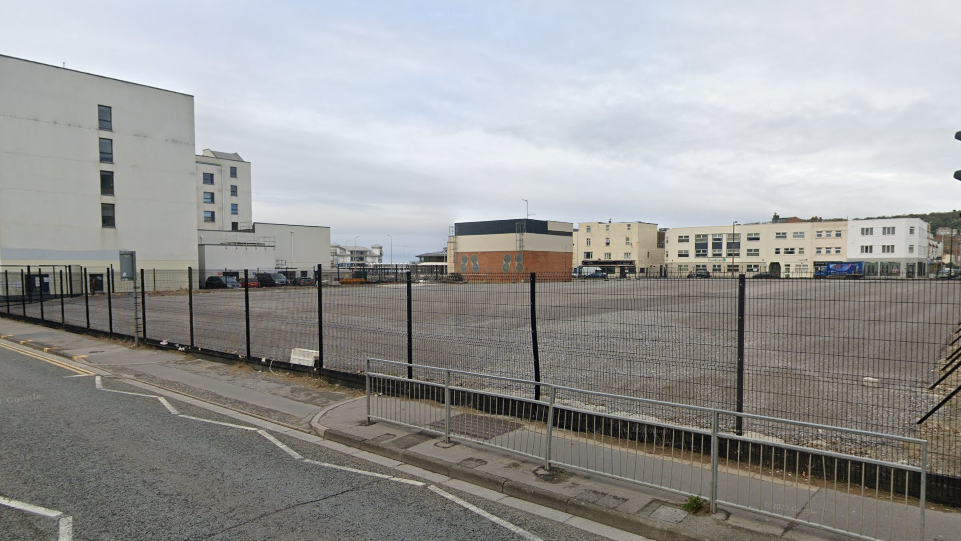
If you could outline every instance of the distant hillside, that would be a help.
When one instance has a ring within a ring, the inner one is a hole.
[[[874,218],[893,218],[912,217],[922,219],[930,224],[930,232],[935,233],[939,227],[949,227],[961,229],[961,217],[958,210],[951,211],[907,214],[892,216],[880,216]]]

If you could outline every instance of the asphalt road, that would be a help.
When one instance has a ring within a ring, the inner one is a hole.
[[[72,518],[73,540],[226,540],[463,539],[514,540],[519,539],[598,540],[602,537],[445,487],[438,488],[490,513],[488,517],[436,493],[428,481],[419,486],[383,477],[397,475],[395,471],[284,435],[274,434],[276,442],[258,432],[194,420],[185,416],[236,424],[235,420],[171,399],[176,416],[155,398],[98,390],[94,376],[83,376],[43,361],[0,349],[0,497],[59,511]],[[0,505],[0,540],[58,540],[58,520]],[[111,378],[102,378],[102,389],[138,393],[145,391]],[[330,464],[382,475],[376,476],[334,468]]]

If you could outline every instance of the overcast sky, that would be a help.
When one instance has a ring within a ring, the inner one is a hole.
[[[449,226],[457,221],[523,217],[527,198],[533,218],[566,221],[645,221],[671,227],[769,220],[774,212],[787,216],[853,217],[960,209],[961,185],[951,177],[961,166],[961,143],[952,138],[961,127],[961,5],[956,1],[778,1],[472,2],[142,2],[29,1],[0,4],[0,53],[164,88],[195,95],[197,147],[236,152],[252,163],[254,220],[330,226],[334,243],[389,244],[393,236],[394,259],[444,247]]]

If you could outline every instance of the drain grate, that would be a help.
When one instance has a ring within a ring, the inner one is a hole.
[[[482,440],[487,440],[521,428],[521,423],[486,416],[471,414],[461,414],[450,417],[450,432],[460,435]],[[445,421],[441,420],[430,424],[431,427],[443,430]]]

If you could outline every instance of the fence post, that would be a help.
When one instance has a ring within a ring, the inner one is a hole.
[[[323,306],[322,283],[322,265],[318,263],[316,275],[317,298],[318,312],[317,310],[318,323],[318,355],[315,363],[315,370],[319,373],[323,371],[324,365],[324,352],[323,329]]]
[[[73,298],[74,294],[73,282],[72,275],[72,265],[67,265],[67,277],[68,289],[67,293],[69,297]]]
[[[147,339],[147,331],[146,308],[145,300],[146,296],[145,271],[142,267],[140,270],[141,292],[141,309],[142,331],[142,337],[144,341]]]
[[[38,266],[39,295],[40,312],[41,320],[44,321],[45,319],[45,313],[43,293],[43,280],[42,267]]]
[[[718,439],[719,435],[719,412],[713,409],[712,414],[711,437],[711,476],[710,499],[710,506],[712,514],[716,513],[717,497],[718,493],[719,443]]]
[[[188,303],[189,323],[190,347],[194,348],[195,343],[194,326],[194,313],[192,289],[193,289],[193,272],[192,267],[188,267]]]
[[[112,305],[113,285],[112,268],[107,267],[106,272],[107,292],[108,314],[108,335],[113,336],[113,328]]]
[[[23,317],[26,317],[26,283],[23,269],[21,269],[20,272],[21,293],[21,297],[22,313]]]
[[[920,475],[920,485],[919,500],[920,514],[919,518],[920,524],[920,534],[919,539],[925,539],[925,518],[926,496],[926,485],[927,477],[926,477],[928,462],[928,441],[926,440],[922,442],[921,470]]]
[[[64,292],[64,272],[62,269],[59,271],[60,299],[61,315],[62,325],[65,329],[65,315]]]
[[[156,292],[157,290],[157,283],[156,268],[153,268],[153,291]]]
[[[547,435],[546,450],[544,460],[544,466],[548,471],[550,468],[550,461],[552,450],[552,439],[554,419],[556,395],[556,387],[552,384],[549,389],[549,406],[547,424]]]
[[[534,368],[534,381],[540,384],[540,368],[539,351],[537,333],[536,296],[536,273],[532,272],[530,275],[530,295],[529,293],[530,305],[531,334]],[[539,401],[541,393],[540,385],[535,385],[534,394],[534,399]]]
[[[745,319],[745,294],[746,282],[744,274],[739,274],[738,281],[737,314],[737,351],[736,412],[743,413],[744,375],[744,341]],[[743,420],[741,416],[737,416],[736,421],[736,429],[735,431],[738,436],[742,435],[743,426]]]
[[[11,312],[10,305],[10,292],[8,274],[8,270],[5,269],[4,272],[5,291],[6,303],[6,309],[8,316]]]
[[[451,408],[451,391],[450,387],[451,381],[451,373],[449,369],[445,371],[445,443],[450,443],[450,430]]]
[[[87,330],[91,329],[90,328],[90,321],[89,298],[89,278],[87,270],[84,266],[81,270],[82,284],[82,289],[84,296],[85,307],[86,325]]]
[[[370,358],[365,359],[365,377],[366,399],[366,412],[367,424],[369,425],[371,421],[371,389],[370,366]]]
[[[408,363],[407,378],[412,380],[412,366],[413,362],[412,345],[412,288],[411,275],[410,271],[406,271],[406,293],[407,326],[407,359]]]
[[[248,269],[244,269],[244,292],[245,314],[245,327],[246,349],[246,358],[250,359],[251,354],[250,337],[250,321],[249,298],[249,273]]]

